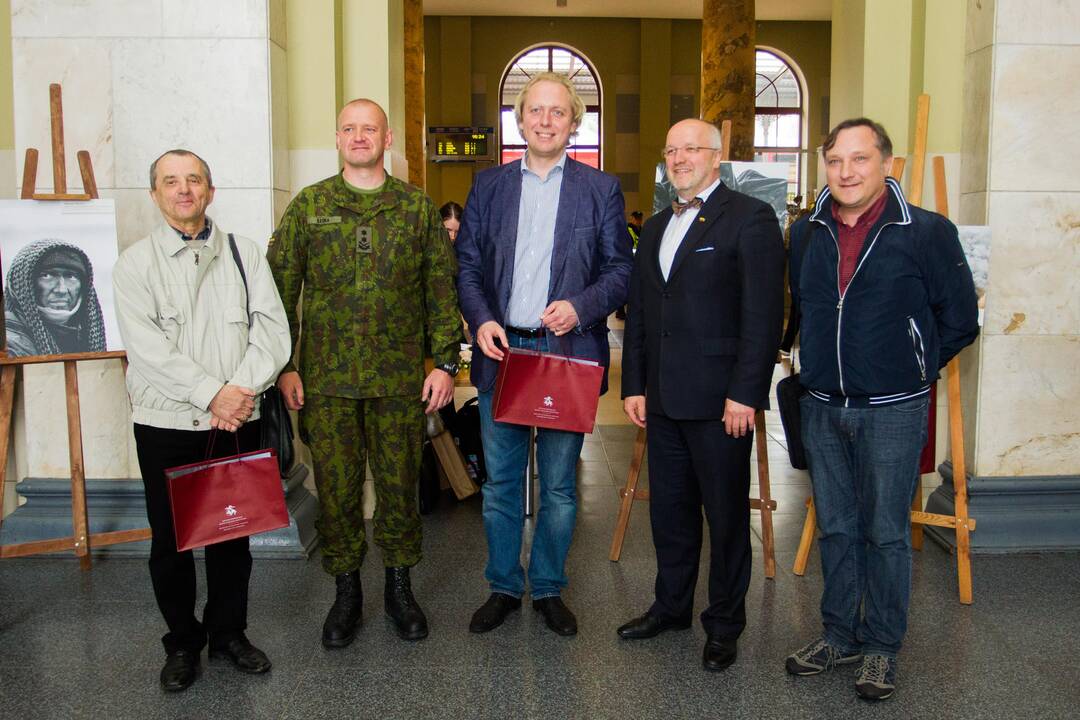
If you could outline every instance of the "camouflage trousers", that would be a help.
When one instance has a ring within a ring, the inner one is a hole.
[[[373,520],[375,542],[382,550],[385,567],[414,566],[421,558],[421,520],[417,510],[416,493],[424,437],[423,406],[417,398],[398,396],[357,400],[308,394],[299,416],[301,437],[311,452],[321,511],[315,525],[320,537],[324,569],[333,576],[360,568],[367,551],[362,492],[366,463],[370,462],[376,496]]]

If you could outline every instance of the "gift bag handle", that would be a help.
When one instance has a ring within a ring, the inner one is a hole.
[[[205,454],[204,460],[209,460],[213,451],[217,435],[219,431],[215,428],[212,428],[208,437],[208,442]],[[236,454],[238,457],[241,453],[240,450],[238,434],[236,433],[230,433],[233,435],[236,446]]]

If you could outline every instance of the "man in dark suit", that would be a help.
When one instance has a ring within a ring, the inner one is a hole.
[[[670,129],[663,154],[678,200],[644,224],[633,271],[624,346],[622,389],[625,413],[639,427],[647,427],[651,520],[657,563],[654,603],[645,614],[618,628],[623,639],[646,639],[666,630],[690,628],[702,539],[701,509],[703,505],[710,532],[709,604],[700,617],[708,636],[703,655],[703,667],[719,672],[736,660],[738,637],[745,626],[744,600],[751,572],[749,513],[750,456],[755,411],[766,404],[782,324],[784,255],[780,229],[774,211],[764,203],[726,188],[719,180],[721,134],[714,125],[694,119],[679,122]]]
[[[473,355],[471,377],[478,390],[482,434],[488,478],[483,487],[483,514],[489,553],[486,575],[492,595],[473,615],[469,630],[484,633],[500,625],[510,612],[520,607],[526,576],[520,562],[523,517],[522,488],[527,464],[530,428],[493,421],[492,392],[500,362],[508,346],[547,350],[609,364],[606,317],[625,302],[631,266],[631,245],[624,221],[624,204],[617,178],[567,158],[566,149],[584,114],[584,105],[566,76],[548,73],[533,76],[518,95],[514,113],[528,148],[523,159],[482,172],[474,179],[455,248],[460,266],[458,285],[461,308],[481,352]],[[567,583],[564,567],[576,517],[576,464],[584,440],[581,433],[539,429],[536,439],[541,496],[528,573],[534,609],[542,613],[549,628],[563,636],[577,632],[576,618],[559,596]],[[607,391],[606,371],[600,393]]]

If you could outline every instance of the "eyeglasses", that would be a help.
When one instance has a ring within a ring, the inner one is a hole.
[[[673,147],[669,146],[662,149],[661,153],[662,159],[672,159],[680,149],[683,153],[690,156],[694,156],[703,151],[719,151],[721,148],[690,145],[679,147]]]

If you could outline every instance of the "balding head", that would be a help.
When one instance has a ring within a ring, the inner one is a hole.
[[[666,144],[663,152],[667,171],[667,176],[683,200],[689,200],[716,181],[719,176],[721,137],[719,129],[713,124],[697,119],[685,119],[672,126],[667,135]]]
[[[352,108],[365,107],[374,109],[381,118],[382,126],[384,131],[389,128],[388,117],[385,111],[379,104],[372,100],[365,98],[358,98],[350,101],[344,105],[339,113],[337,120],[337,130],[341,129],[343,119]]]
[[[359,179],[353,172],[366,172],[381,168],[385,151],[392,146],[393,137],[388,125],[388,119],[384,110],[376,102],[362,98],[351,101],[344,106],[339,114],[336,135],[336,143],[348,172],[345,178],[354,182]]]

